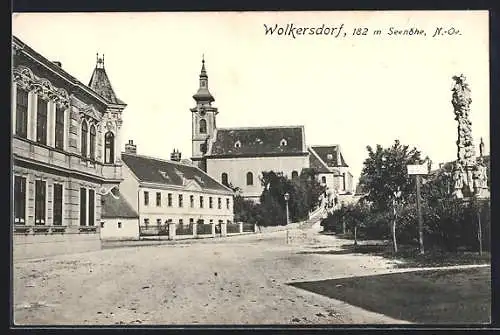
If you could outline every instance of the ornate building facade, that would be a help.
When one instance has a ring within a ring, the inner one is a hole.
[[[289,178],[298,177],[303,169],[311,167],[316,169],[318,180],[338,194],[354,193],[353,179],[348,166],[343,159],[339,146],[314,146],[307,148],[306,143],[304,126],[243,127],[239,128],[218,128],[216,124],[218,109],[211,105],[215,100],[208,88],[208,76],[203,59],[199,80],[199,87],[197,92],[193,97],[197,105],[190,110],[192,114],[192,161],[212,177],[224,184],[239,188],[243,197],[258,201],[262,191],[260,179],[263,171],[281,172]]]
[[[126,106],[114,93],[104,68],[104,57],[98,58],[89,85],[85,85],[64,70],[61,63],[50,61],[17,38],[13,36],[12,131],[13,181],[12,185],[13,199],[13,227],[14,257],[35,257],[61,253],[100,249],[99,226],[101,211],[101,196],[113,191],[122,182],[120,147],[120,134],[122,122],[122,113]]]

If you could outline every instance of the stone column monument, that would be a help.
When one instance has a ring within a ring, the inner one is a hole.
[[[472,196],[485,196],[484,188],[487,189],[486,174],[486,168],[482,160],[482,153],[484,142],[480,147],[481,156],[478,163],[476,158],[471,130],[470,111],[470,105],[472,101],[470,97],[471,92],[466,80],[465,75],[453,76],[454,84],[452,98],[452,104],[454,108],[455,118],[458,124],[458,138],[456,142],[457,146],[457,160],[455,164],[453,175],[454,187],[454,195],[459,198],[468,198]]]

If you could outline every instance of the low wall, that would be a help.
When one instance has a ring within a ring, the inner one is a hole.
[[[296,222],[288,225],[280,226],[259,227],[257,228],[257,232],[265,233],[274,232],[283,231],[291,229],[298,229],[300,226],[302,222]]]
[[[66,254],[101,250],[101,240],[98,232],[96,233],[86,233],[44,234],[13,234],[13,261],[18,260],[40,258],[62,254]]]

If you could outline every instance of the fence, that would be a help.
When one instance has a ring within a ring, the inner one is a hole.
[[[254,232],[255,230],[255,226],[254,224],[244,223],[243,224],[243,232]]]
[[[227,224],[227,233],[229,234],[233,234],[240,233],[240,225],[238,224]]]
[[[168,231],[168,225],[164,225],[160,226],[139,226],[139,232],[140,236],[168,236],[169,232]]]
[[[181,224],[177,224],[176,227],[175,234],[178,235],[193,235],[193,226],[192,224],[186,225],[188,226]]]
[[[212,225],[210,224],[197,224],[197,234],[199,235],[203,235],[212,234]]]

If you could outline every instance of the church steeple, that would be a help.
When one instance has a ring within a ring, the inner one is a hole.
[[[208,76],[206,70],[205,65],[204,54],[202,57],[202,66],[201,71],[199,77],[199,87],[197,92],[193,97],[197,104],[203,104],[205,103],[209,105],[210,105],[212,101],[213,103],[215,100],[211,94],[208,89]]]
[[[110,102],[114,104],[124,104],[124,102],[117,98],[104,67],[104,53],[101,58],[97,53],[96,65],[88,85],[91,89]]]

